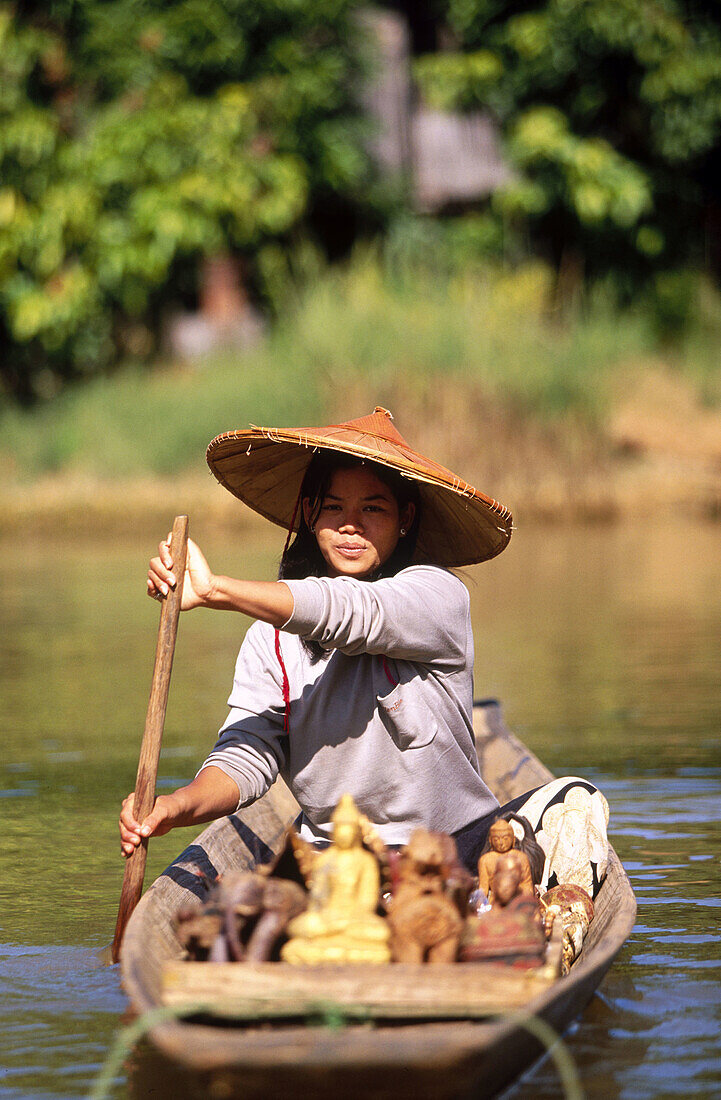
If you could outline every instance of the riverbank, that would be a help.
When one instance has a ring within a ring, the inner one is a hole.
[[[625,380],[613,402],[603,432],[591,433],[576,421],[542,425],[493,406],[466,388],[447,387],[434,395],[390,393],[389,407],[396,409],[398,425],[422,451],[439,457],[485,491],[512,508],[516,525],[540,521],[606,521],[629,518],[644,520],[673,512],[707,520],[721,520],[721,410],[706,407],[689,383],[658,364],[649,364]],[[84,534],[118,537],[142,527],[157,532],[179,512],[191,514],[196,530],[244,532],[265,523],[218,485],[207,469],[199,446],[193,468],[178,473],[111,476],[64,470],[25,481],[5,479],[0,485],[0,512],[5,533],[58,536]],[[353,414],[369,410],[373,402],[371,393],[356,393],[348,403]],[[225,418],[217,427],[243,426],[243,420]],[[337,406],[328,412],[329,419],[343,415]]]
[[[380,404],[394,411],[397,427],[411,442],[511,508],[518,524],[530,519],[641,517],[672,509],[711,519],[721,516],[721,377],[717,353],[721,308],[715,297],[683,343],[660,351],[648,311],[614,312],[602,299],[559,317],[548,311],[549,273],[537,264],[509,272],[472,271],[453,276],[391,275],[370,257],[326,274],[302,293],[260,345],[249,351],[219,354],[201,363],[130,367],[68,390],[28,413],[0,405],[0,512],[5,530],[35,532],[83,531],[114,534],[143,523],[155,528],[179,510],[191,512],[200,526],[238,526],[255,520],[212,480],[202,457],[208,441],[222,431],[247,425],[322,424],[361,415]]]

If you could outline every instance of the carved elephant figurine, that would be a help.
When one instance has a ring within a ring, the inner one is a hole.
[[[268,961],[277,942],[292,918],[304,911],[307,906],[307,893],[301,886],[288,880],[271,878],[255,872],[235,872],[224,877],[220,883],[220,900],[224,915],[224,929],[230,957],[236,960],[255,961]]]
[[[286,879],[277,879],[255,872],[231,872],[217,881],[202,910],[178,915],[178,939],[194,958],[209,958],[213,961],[267,961],[290,920],[307,907],[307,892],[299,885]]]

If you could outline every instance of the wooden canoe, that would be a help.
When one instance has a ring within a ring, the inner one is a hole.
[[[150,1042],[162,1064],[182,1073],[183,1096],[262,1097],[289,1095],[296,1097],[392,1098],[409,1095],[436,1098],[492,1096],[522,1073],[543,1052],[538,1040],[516,1021],[498,1014],[495,1018],[458,1018],[439,1021],[390,1020],[353,1024],[334,1029],[305,1021],[235,1025],[207,1022],[165,1022],[150,1031]],[[163,974],[183,955],[173,930],[173,917],[180,908],[202,895],[217,874],[269,861],[298,810],[286,787],[277,782],[269,793],[252,807],[210,825],[148,889],[128,924],[121,952],[121,978],[133,1011],[139,1015],[163,1003]],[[541,1018],[560,1034],[585,1007],[635,924],[636,902],[628,879],[615,852],[611,848],[607,875],[595,902],[595,916],[580,955],[568,975],[544,986],[528,985],[523,1011]],[[484,778],[502,803],[552,778],[551,773],[505,728],[497,703],[478,703],[474,717],[478,753]],[[147,1095],[148,1081],[136,1083],[133,1092]]]

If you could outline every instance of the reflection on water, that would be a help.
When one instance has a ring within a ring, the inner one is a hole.
[[[721,612],[721,528],[522,528],[500,559],[467,572],[476,634],[476,692],[502,698],[509,723],[554,771],[587,775],[603,788],[610,802],[613,841],[633,880],[640,908],[636,930],[587,1011],[567,1037],[589,1097],[713,1096],[721,1093],[719,898],[721,670],[718,659]],[[0,872],[4,898],[0,927],[0,1100],[83,1097],[105,1054],[124,1007],[115,969],[98,968],[94,952],[111,940],[122,875],[114,826],[118,804],[133,782],[154,653],[157,607],[143,595],[143,573],[152,545],[4,545],[4,591],[0,653],[2,681],[0,791],[3,832]],[[237,648],[246,624],[240,617],[197,612],[181,620],[159,782],[166,788],[192,776],[222,721]],[[277,545],[226,546],[200,539],[218,570],[258,577],[272,576]],[[560,1095],[551,1063],[540,1066],[508,1094],[516,1100]],[[147,878],[159,872],[190,837],[174,834],[152,843]]]

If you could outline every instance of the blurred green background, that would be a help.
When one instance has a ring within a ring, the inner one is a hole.
[[[625,486],[630,462],[639,485],[658,474],[658,454],[671,451],[708,513],[719,508],[708,475],[721,456],[718,338],[721,333],[721,208],[718,197],[721,112],[721,11],[698,0],[442,0],[366,7],[352,0],[32,0],[0,4],[0,337],[0,486],[25,486],[47,476],[102,478],[176,475],[196,466],[211,435],[246,422],[317,422],[326,416],[362,414],[377,401],[403,403],[422,426],[434,420],[457,442],[440,453],[474,476],[500,478],[499,489],[537,500],[541,476],[545,508],[565,502],[578,472],[606,465]],[[495,451],[518,439],[526,459],[508,474],[475,456],[479,431]],[[668,406],[670,397],[688,409],[682,424],[647,417],[645,409]],[[576,497],[599,498],[589,475]],[[422,427],[420,442],[435,445],[431,430]]]

